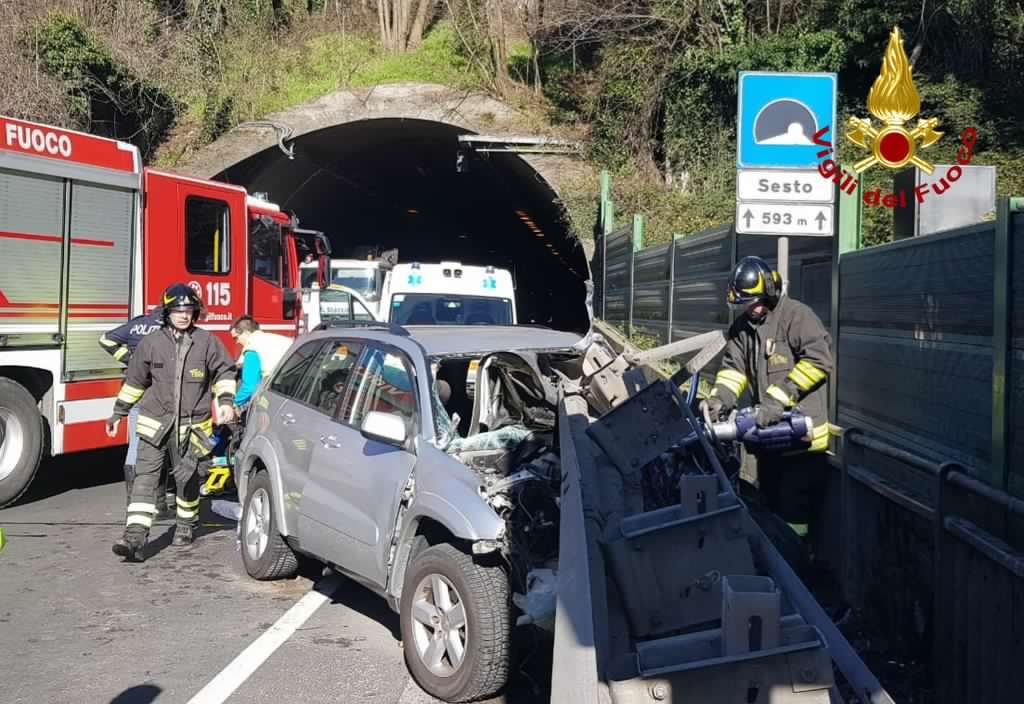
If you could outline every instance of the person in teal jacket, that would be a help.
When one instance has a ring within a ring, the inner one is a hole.
[[[263,378],[269,375],[293,342],[292,338],[261,331],[258,323],[249,316],[242,316],[233,323],[229,333],[242,347],[241,383],[235,398],[236,405],[240,408],[244,408],[255,392]]]

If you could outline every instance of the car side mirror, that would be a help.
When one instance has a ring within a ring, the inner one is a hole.
[[[362,424],[361,431],[364,437],[384,443],[401,446],[405,444],[407,437],[406,422],[400,415],[375,411],[371,411],[365,417]]]

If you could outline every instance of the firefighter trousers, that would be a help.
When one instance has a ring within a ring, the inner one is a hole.
[[[173,476],[173,468],[178,466],[182,460],[179,448],[171,434],[162,446],[155,446],[144,440],[139,443],[137,464],[126,521],[126,535],[134,538],[131,542],[138,542],[139,537],[146,539],[157,512],[156,502],[162,470],[169,466],[168,477]],[[199,475],[193,472],[188,481],[177,488],[176,513],[178,525],[193,527],[197,521],[199,510]]]
[[[791,525],[798,534],[808,537],[818,531],[828,474],[828,458],[825,452],[805,452],[789,455],[768,455],[759,457],[757,465],[759,489],[769,509]]]

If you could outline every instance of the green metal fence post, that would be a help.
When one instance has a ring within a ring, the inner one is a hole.
[[[1010,293],[1011,255],[1010,240],[1011,220],[1010,199],[1003,197],[997,202],[997,216],[993,246],[994,275],[993,280],[994,293],[992,326],[992,421],[989,484],[1003,490],[1007,489],[1008,471],[1006,439],[1008,430],[1007,403],[1008,366],[1010,347],[1009,331],[1010,319]]]
[[[674,234],[667,253],[669,260],[668,274],[669,280],[668,288],[667,313],[667,335],[666,344],[673,342],[674,328],[674,306],[675,276],[676,272],[675,267],[677,243],[684,235],[680,234]]]
[[[644,230],[644,222],[643,215],[639,214],[635,214],[633,218],[632,246],[630,251],[629,258],[628,298],[626,316],[626,331],[627,337],[631,338],[633,334],[633,325],[635,290],[634,291],[635,277],[635,265],[636,253],[643,248]]]
[[[831,289],[830,330],[832,339],[834,370],[838,370],[839,325],[840,305],[840,263],[843,254],[862,248],[863,202],[863,186],[858,180],[854,193],[850,194],[835,186],[837,214],[834,220]],[[836,423],[838,410],[838,372],[834,371],[829,384],[829,415],[832,423]]]
[[[835,186],[837,212],[834,221],[832,260],[830,324],[833,356],[833,372],[829,381],[829,420],[838,426],[839,359],[841,292],[840,280],[842,255],[860,249],[862,245],[863,207],[863,185],[858,181],[854,193],[850,194]],[[849,480],[844,469],[842,476],[840,492],[840,514],[839,518],[840,544],[839,568],[841,590],[844,595],[848,594],[848,579],[851,556],[849,552],[853,506]],[[846,447],[839,447],[844,468],[848,460]]]
[[[601,233],[606,233],[608,230],[605,225],[608,214],[607,211],[607,205],[610,199],[610,172],[605,168],[600,175],[600,206],[599,217],[600,221],[598,227]]]
[[[611,198],[611,186],[610,175],[607,170],[602,170],[601,177],[601,200],[600,225],[602,245],[602,275],[601,319],[606,321],[607,317],[607,237],[614,230],[615,214],[614,203]]]

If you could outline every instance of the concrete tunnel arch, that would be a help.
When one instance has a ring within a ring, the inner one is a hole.
[[[459,134],[520,135],[516,111],[492,99],[430,84],[392,84],[360,93],[342,90],[310,104],[265,117],[266,122],[292,129],[293,160],[278,148],[275,130],[257,126],[235,128],[187,164],[186,170],[196,175],[245,186],[251,192],[266,192],[271,200],[300,217],[301,226],[325,231],[337,256],[345,256],[355,248],[371,245],[399,249],[401,261],[457,260],[465,264],[492,264],[513,271],[520,322],[545,324],[556,328],[584,332],[590,326],[586,306],[587,282],[590,278],[588,259],[580,242],[571,235],[568,220],[557,196],[557,182],[581,167],[573,158],[557,155],[480,154],[464,150],[461,170],[456,165],[460,153]]]

